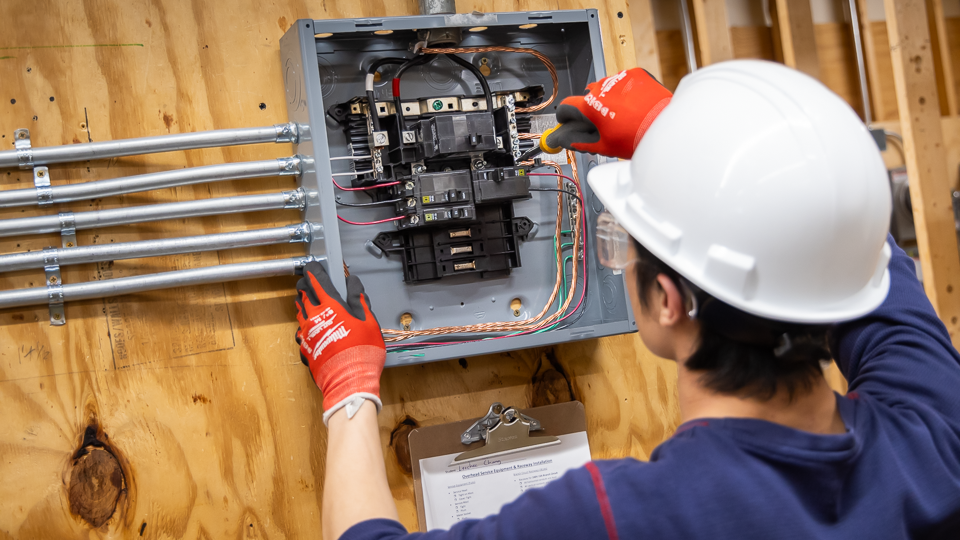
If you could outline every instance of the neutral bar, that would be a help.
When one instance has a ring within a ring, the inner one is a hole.
[[[98,281],[62,285],[63,298],[65,302],[107,297],[178,287],[296,274],[312,258],[308,257],[294,258],[223,265]],[[48,287],[38,287],[8,291],[0,291],[0,309],[33,305],[48,305]]]
[[[296,175],[300,173],[300,157],[292,157],[250,162],[231,163],[197,167],[67,185],[54,186],[46,188],[51,194],[51,204],[77,201],[193,184],[248,178],[289,175]],[[38,205],[38,194],[35,188],[0,191],[0,208]]]
[[[266,143],[299,142],[299,130],[295,122],[262,127],[229,129],[138,138],[57,146],[0,151],[0,168],[20,167],[25,169],[41,165],[165,152],[204,148]]]
[[[86,230],[96,228],[173,219],[283,209],[302,209],[305,201],[303,191],[299,189],[270,194],[239,196],[130,207],[54,215],[0,220],[0,237],[6,237],[60,232],[64,217],[72,218],[75,230]]]
[[[54,256],[61,266],[137,258],[229,249],[294,242],[305,242],[309,240],[312,228],[309,223],[300,223],[276,228],[175,238],[95,245],[0,255],[0,272],[5,272],[35,268],[44,268],[47,257]]]

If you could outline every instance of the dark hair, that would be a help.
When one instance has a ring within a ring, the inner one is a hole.
[[[641,306],[647,308],[650,289],[656,282],[658,275],[665,274],[682,291],[686,290],[693,294],[697,304],[697,319],[702,323],[698,348],[684,364],[689,370],[702,372],[702,381],[706,387],[720,393],[741,395],[765,400],[773,397],[781,388],[786,389],[791,399],[799,391],[809,391],[818,377],[822,376],[820,361],[831,357],[827,344],[828,326],[787,323],[761,318],[742,311],[711,296],[692,284],[637,242],[634,242],[640,259],[636,267]]]

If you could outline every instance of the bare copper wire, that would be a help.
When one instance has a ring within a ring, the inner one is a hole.
[[[449,48],[424,48],[420,50],[426,54],[448,54],[471,53],[498,52],[505,52],[524,53],[532,55],[542,62],[550,73],[553,85],[552,93],[546,101],[535,106],[523,108],[517,108],[515,112],[522,113],[527,113],[539,111],[547,107],[555,100],[558,95],[559,89],[559,84],[557,72],[555,66],[549,58],[535,49],[497,46],[485,47]]]
[[[414,337],[423,336],[474,333],[495,333],[536,330],[547,326],[560,317],[568,308],[575,294],[578,277],[578,265],[574,264],[571,282],[563,305],[552,315],[546,316],[558,295],[564,270],[561,250],[557,247],[557,272],[552,292],[543,309],[535,317],[521,321],[484,323],[471,325],[440,327],[421,330],[407,331],[386,328],[382,329],[386,342],[395,342]],[[579,260],[581,247],[582,222],[581,217],[582,205],[577,201],[572,228],[574,234],[573,241],[573,261]],[[559,244],[562,229],[563,205],[563,193],[558,193],[557,223],[554,241]],[[580,183],[575,163],[575,158],[568,150],[568,159],[572,164],[572,177],[579,187]],[[552,167],[558,175],[563,174],[560,166],[552,162],[544,162],[543,165]],[[563,177],[557,176],[558,189],[563,189]]]

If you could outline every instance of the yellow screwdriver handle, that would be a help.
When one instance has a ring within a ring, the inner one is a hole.
[[[562,124],[558,124],[553,127],[548,129],[541,134],[539,145],[541,150],[545,153],[550,154],[556,154],[560,153],[564,149],[561,147],[556,147],[556,148],[548,146],[546,142],[548,136],[562,126]]]

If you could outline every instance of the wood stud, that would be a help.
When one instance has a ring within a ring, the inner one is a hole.
[[[960,337],[960,269],[960,261],[951,196],[951,182],[944,151],[937,83],[926,9],[924,0],[885,0],[886,17],[908,176],[925,290],[938,314],[946,325],[956,346]]]

